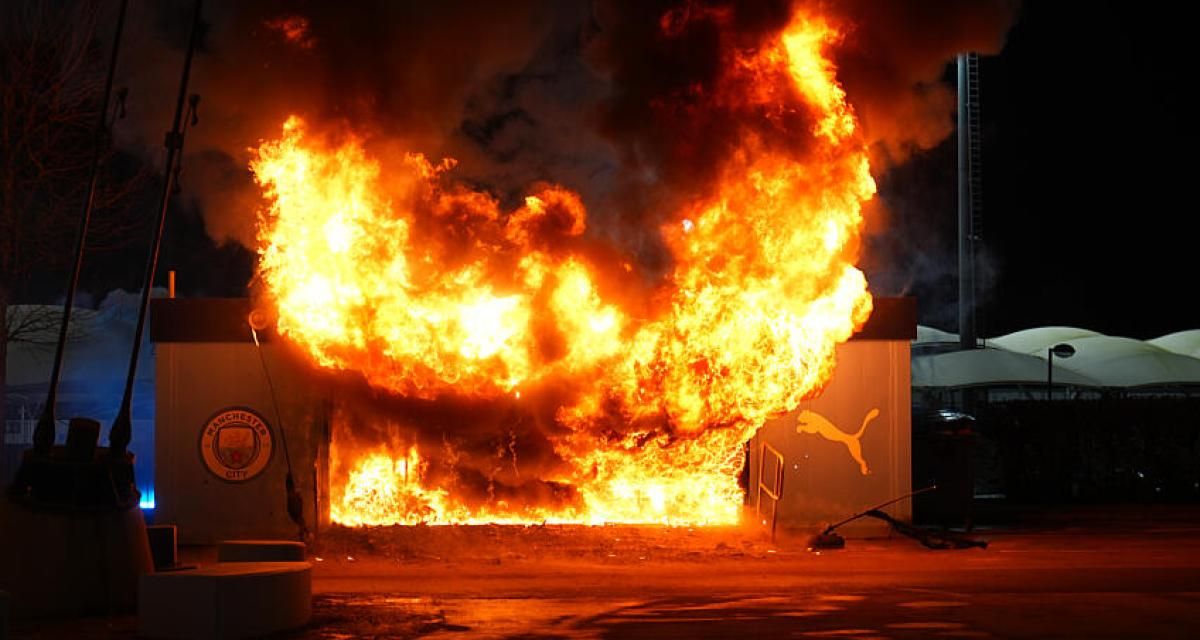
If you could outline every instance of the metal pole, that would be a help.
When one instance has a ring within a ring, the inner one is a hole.
[[[781,464],[779,468],[777,486],[778,496],[775,501],[772,516],[770,539],[773,544],[776,540],[776,536],[779,504],[782,497],[782,492],[785,475]]]
[[[98,178],[102,147],[108,124],[109,110],[115,71],[123,30],[128,0],[122,0],[119,9],[112,48],[104,86],[103,96],[93,136],[93,145],[88,186],[78,228],[74,265],[68,283],[54,359],[45,402],[33,435],[33,449],[37,455],[47,455],[53,445],[55,437],[55,416],[57,388],[59,383],[72,310],[81,270],[82,262]]]
[[[927,487],[913,491],[886,501],[851,516],[834,524],[828,526],[823,533],[829,533],[838,528],[848,523],[867,515],[871,511],[875,511],[900,501],[938,489],[938,485],[934,484]]]
[[[261,345],[254,324],[250,323],[250,329],[252,338],[259,356],[260,362],[272,401],[284,453],[286,466],[285,485],[286,508],[289,516],[300,528],[299,536],[302,541],[307,537],[308,530],[304,519],[302,499],[296,487],[291,464],[286,431],[281,412],[278,407],[277,396]],[[405,463],[405,478],[407,483],[407,457]]]
[[[1047,383],[1047,392],[1046,397],[1048,401],[1052,400],[1052,391],[1053,385],[1052,381],[1053,371],[1053,361],[1054,353],[1053,348],[1048,348],[1048,360]]]
[[[970,110],[970,83],[967,54],[959,54],[957,58],[958,103],[957,108],[958,144],[958,225],[959,305],[958,312],[960,349],[976,349],[975,314],[973,222],[970,147],[971,143]]]
[[[190,35],[184,63],[172,128],[166,135],[164,144],[167,150],[166,169],[157,224],[146,265],[139,311],[121,406],[111,428],[109,452],[112,457],[123,456],[131,439],[131,410],[132,394],[138,360],[163,231],[175,180],[176,164],[184,142],[184,135],[181,129],[191,65],[200,30],[200,19],[203,0],[196,0]],[[191,106],[195,107],[195,95]]]

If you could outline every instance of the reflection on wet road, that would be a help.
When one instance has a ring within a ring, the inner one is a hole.
[[[993,636],[952,615],[954,611],[970,606],[969,600],[946,594],[907,591],[883,597],[848,594],[825,594],[758,596],[683,596],[619,602],[572,599],[502,598],[443,599],[400,597],[383,594],[324,594],[315,600],[314,625],[300,637],[327,640],[362,637],[452,637],[600,639],[617,638],[739,638],[774,637],[865,639],[943,637],[980,638]]]

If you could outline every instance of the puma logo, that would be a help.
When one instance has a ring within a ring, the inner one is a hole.
[[[861,439],[869,423],[879,415],[879,409],[873,408],[866,415],[859,430],[855,434],[850,434],[843,431],[823,416],[810,410],[802,410],[797,417],[797,433],[808,433],[820,436],[830,441],[844,444],[852,458],[859,464],[862,475],[870,475],[870,470],[862,454]]]

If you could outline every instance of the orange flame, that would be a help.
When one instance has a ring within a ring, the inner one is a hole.
[[[718,187],[675,212],[660,231],[674,261],[658,312],[633,311],[612,285],[632,277],[627,265],[602,263],[586,250],[587,212],[578,195],[554,184],[538,187],[517,210],[504,212],[495,198],[452,182],[453,160],[435,164],[415,153],[389,163],[370,156],[359,138],[336,141],[312,134],[299,118],[289,118],[279,139],[262,143],[251,166],[268,202],[260,220],[261,277],[278,311],[278,333],[304,348],[321,367],[361,372],[372,386],[409,397],[432,398],[447,394],[494,399],[548,384],[571,386],[575,391],[554,417],[563,432],[553,443],[566,471],[552,480],[573,486],[580,498],[565,506],[520,509],[497,503],[468,506],[444,488],[424,487],[422,454],[413,447],[365,452],[335,439],[331,458],[345,470],[334,490],[333,519],[349,525],[427,522],[736,523],[742,495],[736,481],[744,442],[768,416],[792,409],[823,386],[832,373],[834,348],[864,322],[872,307],[864,276],[855,266],[863,203],[875,195],[865,146],[825,50],[839,35],[825,20],[800,14],[773,42],[736,59],[737,73],[755,89],[737,99],[771,105],[781,91],[800,96],[814,114],[810,145],[801,158],[751,135],[726,159]]]
[[[280,34],[288,42],[302,49],[312,49],[317,43],[310,33],[310,24],[307,18],[297,15],[287,15],[267,20],[263,23],[267,28]]]

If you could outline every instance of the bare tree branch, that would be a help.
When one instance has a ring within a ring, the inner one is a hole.
[[[92,1],[66,3],[43,0],[18,0],[0,4],[0,119],[0,278],[10,295],[20,295],[21,283],[32,268],[47,269],[67,263],[90,168],[94,126],[100,105],[105,68],[102,43],[96,38],[97,28],[112,18],[109,3]],[[135,175],[133,180],[118,180],[110,171],[98,182],[101,186],[96,195],[96,212],[89,238],[119,243],[139,226],[129,215],[103,215],[145,184],[145,175]],[[111,156],[111,142],[106,140],[104,154]]]
[[[62,313],[59,307],[44,305],[14,305],[7,308],[3,337],[11,344],[18,343],[52,346],[56,343]],[[89,333],[86,326],[87,316],[73,316],[72,321],[68,328],[68,341],[74,342],[85,338]]]
[[[116,3],[99,0],[1,0],[0,5],[0,415],[5,415],[6,354],[10,342],[49,346],[56,340],[62,311],[55,307],[19,305],[35,274],[52,274],[71,264],[97,138],[94,130],[102,108],[107,46],[107,30],[115,18]],[[88,247],[121,247],[148,225],[130,212],[130,197],[147,184],[149,173],[143,165],[119,166],[110,162],[116,156],[110,136],[100,136],[101,169],[88,236]],[[83,314],[72,317],[68,339],[82,339],[89,319]]]

